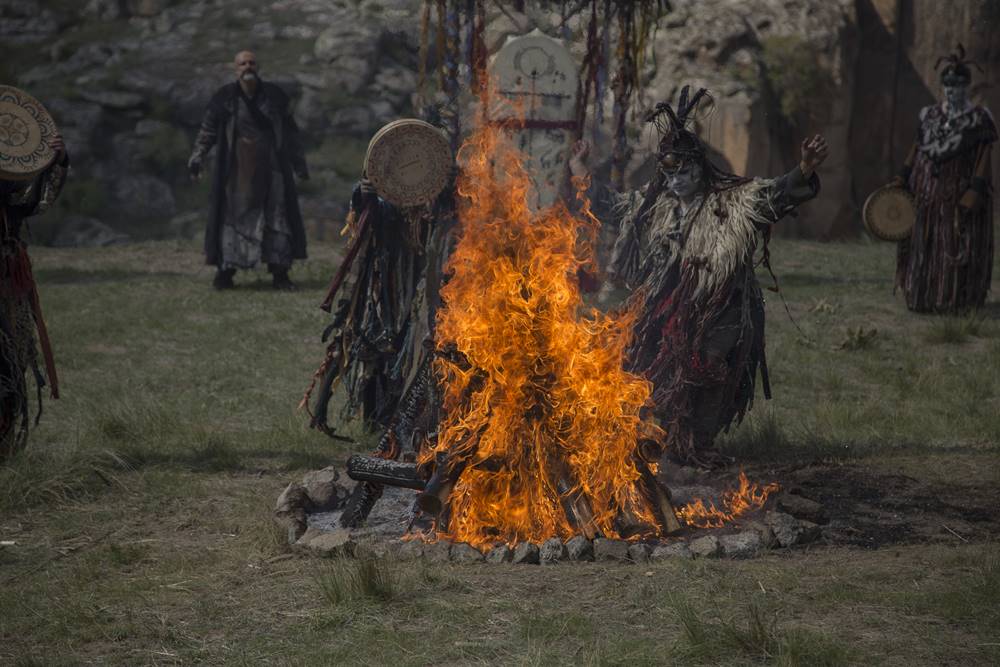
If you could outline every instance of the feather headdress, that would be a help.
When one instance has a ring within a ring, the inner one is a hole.
[[[676,109],[668,102],[660,102],[651,111],[646,114],[645,121],[654,125],[661,136],[658,148],[658,156],[661,160],[672,154],[680,156],[693,156],[704,157],[705,149],[695,133],[690,130],[689,126],[693,119],[693,113],[704,98],[711,99],[707,89],[701,88],[690,96],[690,86],[685,85],[681,91]]]
[[[935,65],[935,69],[939,69],[944,64],[940,76],[942,84],[947,86],[962,85],[968,85],[971,81],[971,71],[968,65],[973,65],[983,74],[983,69],[978,63],[966,58],[966,50],[962,44],[958,43],[956,52],[938,58]]]

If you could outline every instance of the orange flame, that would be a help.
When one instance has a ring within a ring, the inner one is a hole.
[[[699,528],[718,528],[762,506],[770,495],[780,489],[780,485],[773,482],[762,487],[749,481],[742,469],[739,474],[739,489],[724,491],[721,501],[722,508],[717,507],[712,501],[706,506],[703,500],[699,499],[678,509],[676,514],[688,527]]]
[[[469,460],[448,499],[450,517],[443,537],[477,546],[570,537],[581,532],[569,519],[563,505],[569,496],[585,497],[593,513],[592,527],[607,537],[617,537],[616,518],[624,512],[655,531],[655,517],[637,484],[640,475],[634,455],[640,434],[648,430],[638,415],[651,394],[651,383],[623,370],[624,351],[631,334],[634,315],[609,316],[583,306],[576,273],[581,266],[594,266],[592,243],[598,225],[578,184],[581,212],[574,215],[562,203],[536,213],[529,206],[532,185],[524,167],[525,159],[502,130],[485,125],[472,133],[458,154],[463,168],[458,184],[461,238],[449,261],[450,280],[442,291],[444,306],[437,315],[438,346],[454,344],[473,366],[467,372],[440,358],[435,364],[444,390],[437,444],[424,453],[424,462],[440,454]]]

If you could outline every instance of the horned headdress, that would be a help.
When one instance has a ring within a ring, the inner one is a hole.
[[[945,65],[940,74],[941,83],[946,86],[967,86],[971,81],[971,71],[968,65],[974,65],[982,74],[983,70],[978,63],[966,58],[966,51],[963,45],[959,42],[956,52],[939,58],[935,65],[935,69],[939,69],[943,63]]]
[[[703,160],[706,152],[705,147],[695,133],[689,128],[694,118],[694,112],[703,99],[711,97],[706,89],[700,87],[694,95],[690,95],[690,86],[685,85],[681,91],[676,110],[667,102],[660,102],[645,117],[646,122],[654,125],[660,135],[657,153],[659,161],[667,166],[692,159]]]

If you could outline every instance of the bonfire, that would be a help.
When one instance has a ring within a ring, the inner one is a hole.
[[[532,185],[523,157],[502,128],[483,123],[464,143],[458,155],[462,170],[458,180],[460,240],[448,263],[449,279],[441,294],[443,305],[437,316],[435,373],[442,401],[436,438],[426,441],[415,464],[354,456],[348,466],[349,475],[368,484],[387,483],[418,489],[415,534],[424,539],[446,539],[479,547],[582,536],[637,540],[665,536],[690,527],[716,527],[762,505],[776,486],[758,487],[741,474],[740,488],[726,494],[721,507],[697,501],[675,510],[656,464],[662,451],[663,432],[646,414],[652,391],[650,382],[622,369],[635,317],[629,310],[608,314],[584,305],[578,279],[579,270],[596,271],[594,244],[600,223],[591,213],[584,182],[576,182],[576,201],[572,209],[562,202],[538,212],[531,207]]]

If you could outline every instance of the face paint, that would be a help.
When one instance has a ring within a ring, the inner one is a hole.
[[[666,186],[673,196],[684,199],[692,196],[698,193],[702,188],[702,168],[700,164],[690,162],[682,164],[676,169],[666,171]]]
[[[945,98],[948,104],[951,109],[960,110],[965,107],[968,95],[968,87],[963,85],[945,85],[943,88]]]

